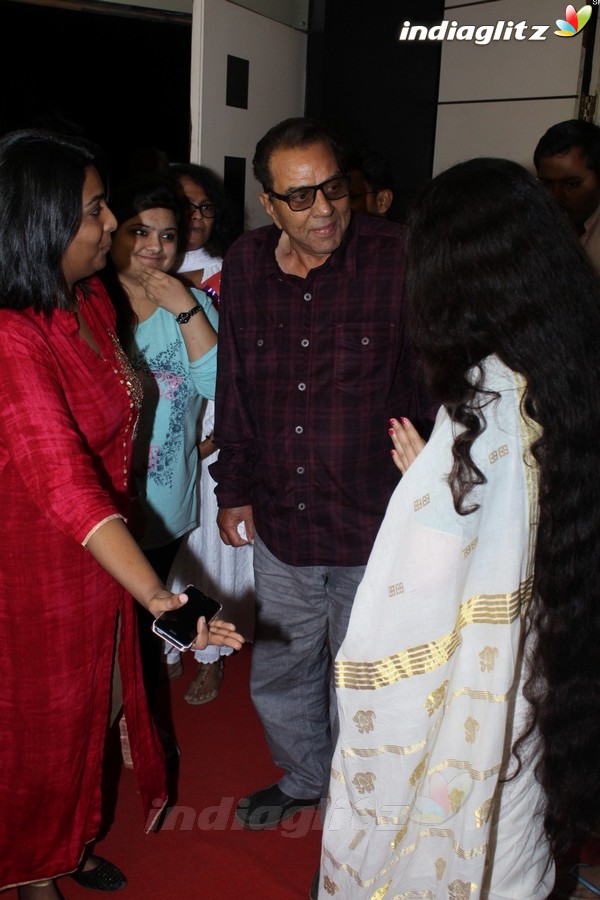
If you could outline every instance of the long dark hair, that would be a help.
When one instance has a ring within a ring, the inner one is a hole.
[[[224,257],[227,251],[236,238],[240,236],[244,229],[244,215],[242,210],[226,189],[223,182],[217,174],[207,167],[192,163],[174,163],[168,167],[166,174],[179,185],[179,179],[184,176],[189,178],[206,193],[207,198],[215,206],[215,217],[210,237],[204,248],[211,256]]]
[[[82,214],[82,193],[87,169],[95,166],[106,185],[105,165],[100,149],[84,139],[47,131],[30,129],[7,133],[0,141],[0,306],[13,309],[32,309],[49,313],[56,308],[66,309],[72,305],[72,297],[61,267],[62,259],[81,222]]]
[[[119,227],[125,222],[148,209],[161,208],[170,210],[174,213],[178,234],[178,247],[184,242],[185,224],[184,208],[179,194],[169,178],[158,174],[142,174],[136,176],[132,176],[117,186],[110,199],[110,205]],[[106,268],[99,274],[115,307],[117,334],[125,350],[129,353],[132,345],[137,318],[131,306],[127,292],[121,283],[112,258],[108,257]]]
[[[536,632],[531,675],[524,691],[533,708],[528,735],[539,729],[542,749],[537,774],[547,796],[545,826],[554,851],[563,850],[597,825],[600,796],[598,749],[600,742],[600,673],[597,648],[600,644],[600,353],[600,290],[596,276],[568,222],[542,186],[520,165],[501,159],[476,159],[455,166],[431,181],[416,201],[408,221],[408,287],[412,333],[433,392],[464,431],[453,447],[454,465],[449,480],[457,511],[467,515],[470,490],[484,479],[470,457],[470,449],[482,427],[489,396],[482,394],[480,378],[471,383],[466,373],[490,354],[497,354],[507,366],[526,377],[525,409],[542,427],[543,433],[532,449],[540,470],[540,504],[531,623]]]

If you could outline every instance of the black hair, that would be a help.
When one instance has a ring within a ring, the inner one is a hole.
[[[356,149],[350,152],[348,159],[348,170],[356,169],[361,172],[365,180],[374,191],[389,190],[394,191],[394,174],[391,165],[384,157],[374,151],[366,149]]]
[[[163,208],[171,210],[174,214],[178,230],[178,241],[184,240],[185,213],[183,204],[180,194],[170,179],[163,175],[151,173],[142,173],[130,177],[119,184],[110,196],[110,207],[116,218],[119,225],[138,214],[146,210],[156,208]]]
[[[253,169],[255,177],[261,184],[266,193],[273,188],[270,166],[271,157],[276,151],[297,148],[304,148],[318,144],[324,144],[330,148],[336,160],[340,173],[346,173],[348,168],[347,149],[338,136],[327,126],[313,119],[302,117],[295,117],[284,120],[271,128],[257,144],[253,160]]]
[[[184,176],[189,178],[206,193],[207,198],[215,206],[215,217],[210,237],[204,247],[211,256],[224,257],[227,251],[236,238],[240,236],[244,229],[244,213],[226,189],[222,180],[216,173],[207,167],[192,163],[174,163],[169,166],[166,174],[179,184],[179,179]]]
[[[61,267],[64,254],[79,228],[82,217],[82,193],[87,170],[95,166],[106,186],[106,169],[102,150],[81,137],[36,129],[9,132],[0,141],[0,306],[15,309],[31,308],[49,313],[56,308],[66,309],[72,307],[73,299]]]
[[[159,174],[146,173],[132,176],[117,186],[110,199],[110,207],[117,220],[118,226],[146,210],[157,208],[167,209],[173,212],[178,232],[178,246],[184,242],[185,216],[181,197],[172,180]],[[117,336],[128,353],[132,344],[137,319],[131,306],[127,292],[121,283],[112,258],[109,256],[105,269],[101,272],[100,276],[107,289],[115,308],[117,321]]]
[[[540,139],[534,151],[534,164],[537,170],[541,160],[553,156],[566,154],[574,147],[579,147],[588,167],[600,174],[600,127],[590,122],[578,119],[572,119],[552,125]]]
[[[598,474],[600,459],[600,354],[600,289],[592,266],[561,212],[538,181],[518,164],[501,159],[476,159],[455,166],[434,179],[420,194],[409,216],[407,287],[410,299],[411,331],[434,393],[464,430],[453,446],[454,466],[449,478],[456,509],[464,515],[471,487],[483,479],[471,460],[470,449],[485,422],[485,406],[490,397],[481,395],[480,380],[471,385],[466,373],[492,353],[527,380],[524,409],[544,430],[532,449],[540,474],[540,504],[530,625],[536,630],[530,676],[524,690],[533,710],[529,729],[515,748],[517,756],[526,736],[539,735],[540,760],[536,772],[546,794],[545,826],[553,849],[558,852],[585,836],[597,822],[600,797],[600,769],[598,765],[600,680],[597,652],[600,641],[600,481]]]

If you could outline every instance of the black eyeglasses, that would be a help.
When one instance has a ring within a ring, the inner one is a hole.
[[[350,175],[341,175],[332,177],[317,185],[307,186],[290,191],[285,194],[280,194],[272,190],[268,192],[269,196],[286,202],[292,211],[302,211],[312,207],[316,200],[317,192],[321,191],[327,200],[332,201],[341,199],[349,195]]]
[[[186,201],[192,210],[191,215],[193,215],[194,211],[200,212],[201,216],[205,218],[215,218],[215,207],[213,203],[208,202],[204,202],[199,205],[194,204],[191,200]]]

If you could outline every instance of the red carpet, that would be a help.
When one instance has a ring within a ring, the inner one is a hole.
[[[259,832],[244,831],[232,817],[238,799],[250,792],[278,780],[279,773],[271,761],[261,726],[249,697],[249,668],[252,645],[225,660],[225,678],[217,700],[197,708],[186,704],[182,697],[197,665],[190,654],[185,654],[185,676],[164,686],[162,716],[171,716],[181,753],[175,805],[158,833],[145,834],[141,807],[132,770],[122,769],[118,754],[109,774],[113,786],[119,773],[116,805],[112,804],[112,821],[107,834],[97,845],[96,852],[118,865],[128,878],[128,887],[114,895],[85,890],[67,877],[57,882],[66,900],[90,900],[113,897],[125,900],[272,900],[306,900],[319,858],[321,834],[320,812],[307,809],[275,830]],[[573,854],[570,864],[578,858],[595,863],[600,857],[600,840],[591,840],[581,854]],[[3,900],[16,900],[15,890],[2,893]]]
[[[306,900],[319,858],[321,831],[320,812],[307,809],[274,830],[258,832],[244,831],[232,817],[238,799],[279,779],[281,773],[273,766],[260,724],[250,700],[248,686],[251,645],[246,645],[242,651],[226,659],[224,680],[218,699],[197,708],[184,702],[183,695],[197,665],[190,654],[186,654],[184,676],[164,687],[170,696],[172,720],[181,753],[176,804],[158,833],[145,834],[141,807],[132,770],[121,769],[114,818],[107,835],[96,845],[96,852],[118,865],[129,880],[127,888],[113,896],[128,900],[155,898],[162,900],[200,900],[204,898]],[[84,889],[67,877],[57,882],[66,900],[92,900],[112,896]],[[17,891],[7,891],[2,898],[14,900]]]

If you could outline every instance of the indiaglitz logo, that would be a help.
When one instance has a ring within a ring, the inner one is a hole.
[[[555,34],[562,37],[572,37],[579,33],[585,26],[588,22],[592,14],[592,5],[584,5],[577,13],[573,5],[568,5],[565,14],[565,20],[557,19],[556,24],[560,30],[555,31]]]
[[[417,24],[413,24],[409,21],[403,22],[398,41],[471,41],[478,45],[486,45],[493,41],[545,41],[551,26],[530,24],[525,20],[519,22],[500,20],[494,24],[484,25],[463,25],[456,21],[445,20],[432,26]],[[572,37],[580,33],[592,16],[592,5],[585,5],[577,13],[573,5],[568,5],[565,14],[566,19],[555,20],[559,29],[554,33],[561,37]],[[593,5],[598,5],[600,0],[593,0]]]

